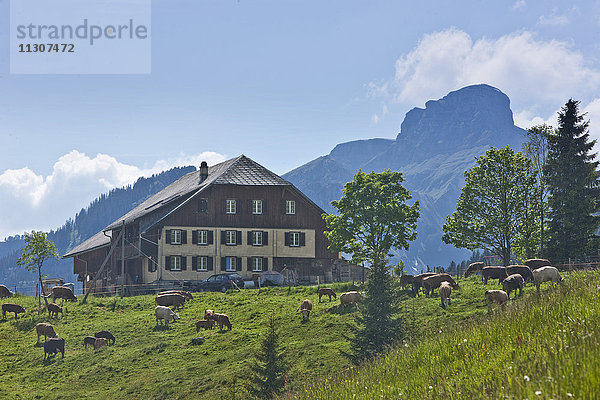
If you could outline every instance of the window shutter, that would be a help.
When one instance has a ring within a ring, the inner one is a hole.
[[[236,264],[236,270],[238,271],[242,271],[242,259],[241,257],[237,257]]]
[[[248,231],[247,234],[247,245],[251,245],[253,244],[252,235],[252,231]]]
[[[165,269],[167,270],[171,270],[171,261],[170,256],[165,256]]]
[[[227,211],[226,204],[226,200],[223,200],[222,203],[222,213],[225,214],[226,214],[226,209]]]
[[[187,256],[181,256],[181,270],[183,271],[187,269]]]
[[[268,233],[267,231],[263,231],[262,235],[263,237],[263,244],[264,246],[268,245]]]
[[[266,200],[264,200],[262,201],[263,211],[262,209],[263,213],[263,214],[267,214],[268,206],[268,204]]]
[[[269,258],[265,257],[263,259],[263,271],[265,271],[269,269],[268,266],[268,259]]]
[[[253,212],[253,202],[252,200],[248,200],[247,203],[247,212],[248,214],[252,214]]]
[[[197,230],[193,230],[192,233],[192,244],[198,244],[198,232]]]
[[[226,259],[225,257],[221,257],[221,264],[220,269],[221,271],[225,271],[226,269]]]
[[[207,257],[207,269],[208,271],[212,271],[213,269],[213,257]]]
[[[236,245],[241,245],[243,244],[242,239],[242,232],[240,231],[236,231]]]
[[[181,243],[183,244],[187,244],[187,231],[185,230],[181,230]]]
[[[207,244],[213,244],[214,241],[213,236],[213,231],[211,230],[209,230],[207,236]]]
[[[221,231],[221,244],[226,244],[226,231]]]
[[[172,240],[171,235],[171,230],[166,230],[165,237],[165,243],[170,244]]]
[[[305,234],[304,232],[300,232],[300,233],[299,237],[300,235],[299,242],[300,240],[299,246],[305,246]]]
[[[197,271],[198,269],[198,258],[197,256],[193,256],[192,259],[192,268],[191,266],[192,271]]]
[[[281,200],[280,205],[281,210],[281,214],[286,214],[286,202],[285,200]]]
[[[253,270],[252,266],[253,262],[252,263],[253,258],[251,257],[247,257],[247,271],[251,271]]]
[[[285,232],[285,246],[290,246],[290,234],[289,232]]]

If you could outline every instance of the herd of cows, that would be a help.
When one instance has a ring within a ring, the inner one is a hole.
[[[502,307],[508,302],[511,292],[519,290],[520,295],[526,282],[534,282],[539,292],[540,286],[543,282],[551,281],[555,285],[563,280],[556,268],[551,266],[548,260],[540,259],[525,260],[525,265],[497,266],[487,266],[482,262],[471,263],[463,276],[467,277],[479,272],[485,285],[491,279],[497,279],[503,290],[486,290],[485,297],[489,312],[494,303]],[[399,282],[402,287],[412,285],[413,295],[418,296],[421,288],[426,295],[431,295],[435,289],[439,291],[441,306],[445,308],[449,306],[452,289],[460,289],[459,284],[447,273],[428,272],[418,275],[402,275]],[[190,292],[178,290],[161,291],[155,298],[155,309],[156,327],[162,322],[166,325],[170,322],[178,320],[179,316],[171,307],[177,310],[194,297]],[[65,343],[64,338],[59,338],[51,324],[47,323],[38,323],[35,327],[39,343],[40,337],[44,335],[44,360],[51,354],[61,353],[64,359]],[[212,310],[205,310],[204,318],[195,323],[196,331],[212,329],[216,324],[221,331],[223,328],[232,329],[231,319],[225,314],[217,313]],[[47,309],[50,319],[62,312],[62,307],[55,303],[58,298],[69,301],[78,301],[71,288],[64,286],[55,286],[47,297],[52,297],[53,302],[48,304]],[[106,329],[83,339],[83,344],[86,350],[90,346],[97,349],[115,342],[115,336]],[[339,294],[341,307],[352,305],[356,308],[365,295],[361,292],[352,291]],[[6,319],[6,312],[13,312],[16,320],[18,313],[26,313],[22,305],[11,303],[2,303],[3,319]],[[297,310],[302,316],[303,323],[308,321],[312,307],[311,299],[304,299]],[[319,303],[323,296],[328,296],[330,301],[338,297],[331,288],[323,287],[318,289]],[[12,297],[13,293],[4,285],[0,285],[0,298]],[[191,343],[201,343],[204,338],[194,338]]]
[[[486,285],[489,279],[497,279],[503,290],[486,290],[485,298],[490,312],[493,303],[502,307],[509,301],[511,292],[519,290],[520,295],[526,282],[533,282],[536,286],[539,293],[541,283],[549,281],[555,285],[563,280],[558,270],[550,265],[549,259],[531,259],[524,261],[525,265],[495,266],[487,266],[482,262],[477,262],[470,264],[464,275],[466,278],[476,273],[481,273],[482,280]],[[460,287],[448,273],[427,272],[419,275],[402,275],[399,282],[403,288],[411,284],[413,293],[417,297],[422,287],[425,295],[429,295],[438,288],[442,307],[447,307],[450,303],[450,296],[453,289],[460,289]]]

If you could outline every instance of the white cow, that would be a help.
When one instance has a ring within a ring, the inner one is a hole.
[[[176,312],[172,311],[169,307],[163,306],[156,306],[155,309],[155,315],[157,323],[158,326],[159,324],[159,320],[164,320],[165,324],[169,325],[168,324],[169,321],[175,321],[180,318]]]
[[[544,266],[532,271],[535,284],[539,292],[541,283],[548,281],[552,282],[554,287],[558,283],[562,282],[564,279],[560,275],[556,267],[549,266]]]
[[[350,292],[346,292],[341,294],[340,297],[341,306],[354,305],[357,310],[358,308],[358,303],[362,301],[365,297],[364,293],[360,293],[356,291],[352,291]]]
[[[448,282],[441,282],[439,289],[439,292],[441,300],[441,305],[444,309],[445,308],[450,304],[450,297],[452,290],[451,284]]]

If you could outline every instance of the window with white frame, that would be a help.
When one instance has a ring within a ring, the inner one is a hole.
[[[263,258],[259,257],[256,257],[252,258],[252,270],[255,272],[259,272],[263,271]]]
[[[252,234],[252,245],[255,246],[262,246],[263,244],[263,232],[261,231],[253,231]]]
[[[236,239],[237,233],[236,231],[226,231],[226,239],[225,244],[228,245],[236,245],[237,243]]]
[[[292,246],[300,246],[300,232],[290,232],[290,234],[289,239],[290,237],[289,245]]]
[[[286,200],[286,206],[285,208],[286,214],[295,214],[295,201],[293,200]]]
[[[171,266],[171,270],[174,271],[180,271],[182,266],[182,263],[181,256],[171,256],[170,260]]]
[[[252,214],[262,214],[263,212],[263,204],[262,200],[252,200]]]
[[[199,256],[197,260],[197,266],[199,271],[207,271],[208,269],[208,257],[206,256]]]
[[[227,200],[226,201],[226,214],[235,214],[236,212],[236,200],[233,200],[229,199]]]
[[[181,244],[182,232],[181,230],[171,230],[171,244]]]
[[[201,245],[207,245],[208,243],[208,231],[206,230],[202,230],[198,231],[198,244]]]
[[[226,271],[236,271],[237,269],[237,258],[235,257],[227,257],[225,258],[226,264]]]

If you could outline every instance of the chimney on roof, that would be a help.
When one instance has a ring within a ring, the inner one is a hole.
[[[208,166],[206,161],[203,161],[200,166],[200,170],[199,168],[200,173],[200,177],[199,182],[202,183],[208,176]]]

